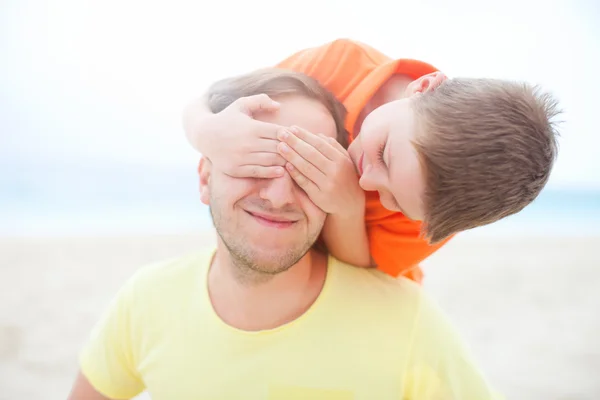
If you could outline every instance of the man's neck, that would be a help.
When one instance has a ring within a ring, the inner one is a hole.
[[[219,246],[211,266],[208,277],[208,289],[214,310],[225,323],[241,330],[254,331],[272,329],[294,320],[304,313],[314,302],[319,295],[324,284],[327,268],[327,256],[314,250],[309,251],[301,260],[284,272],[274,275],[260,275],[250,276],[253,272],[246,271],[240,274],[239,266],[236,266],[225,248]]]

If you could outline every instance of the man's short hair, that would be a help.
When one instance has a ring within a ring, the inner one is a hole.
[[[304,74],[289,70],[274,68],[267,68],[246,74],[221,80],[212,85],[208,91],[208,106],[214,114],[223,110],[239,98],[262,94],[275,98],[296,95],[316,100],[326,107],[336,124],[337,140],[345,149],[348,145],[348,134],[344,125],[346,114],[346,110],[342,103],[316,80]]]
[[[432,243],[438,242],[457,232],[488,224],[518,212],[534,200],[548,181],[557,153],[557,132],[556,123],[551,121],[559,114],[556,100],[549,94],[541,91],[539,87],[521,83],[489,79],[453,79],[445,82],[435,90],[416,97],[411,102],[417,121],[417,138],[414,144],[419,154],[426,177],[426,188],[423,200],[425,212],[423,232]]]

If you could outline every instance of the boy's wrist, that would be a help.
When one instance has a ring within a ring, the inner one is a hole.
[[[208,106],[206,95],[191,102],[185,107],[183,115],[183,127],[187,137],[191,144],[199,151],[206,155],[207,149],[210,145],[210,139],[212,135],[207,133],[215,129],[213,121],[216,114],[213,113]]]
[[[198,141],[199,146],[201,146],[203,155],[211,156],[211,143],[214,143],[214,138],[218,135],[217,131],[218,127],[218,121],[215,114],[205,114],[198,117],[194,123],[193,128]]]

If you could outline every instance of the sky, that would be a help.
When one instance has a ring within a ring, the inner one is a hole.
[[[51,2],[23,0],[3,0],[0,4],[0,175],[20,166],[32,165],[44,168],[61,165],[151,165],[157,167],[194,167],[199,155],[187,144],[180,124],[184,105],[218,79],[273,64],[296,51],[343,37],[365,42],[392,57],[422,59],[434,65],[450,76],[485,77],[522,80],[540,85],[558,98],[562,107],[560,153],[549,187],[600,187],[600,133],[597,127],[600,60],[600,6],[592,1],[527,2],[510,0],[499,2],[463,1],[314,1],[291,2],[270,0],[205,2],[197,1],[116,1],[58,0]]]

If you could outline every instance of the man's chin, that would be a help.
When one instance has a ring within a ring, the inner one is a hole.
[[[251,251],[255,256],[255,258],[261,260],[265,264],[275,264],[279,261],[282,261],[291,258],[298,258],[294,255],[301,254],[299,255],[305,254],[300,250],[295,247],[289,246],[263,246],[261,247],[256,247]]]
[[[254,247],[251,252],[252,256],[252,264],[267,273],[278,273],[288,269],[299,261],[307,253],[310,248],[304,249],[299,246],[277,246],[272,245],[268,246]]]
[[[291,252],[291,250],[298,249],[305,243],[299,243],[297,239],[297,234],[294,235],[295,232],[286,232],[285,229],[281,232],[276,232],[279,234],[277,235],[270,234],[273,232],[262,232],[263,234],[251,239],[246,240],[247,245],[255,251],[255,252],[263,254],[272,255]]]

